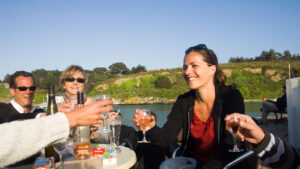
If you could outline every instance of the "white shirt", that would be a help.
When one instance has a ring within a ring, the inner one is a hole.
[[[21,114],[25,113],[24,112],[24,110],[21,105],[19,105],[13,98],[10,102],[15,109]],[[35,111],[36,107],[32,105],[32,108],[30,112],[31,113]],[[39,118],[41,115],[41,113],[38,113],[35,118]]]

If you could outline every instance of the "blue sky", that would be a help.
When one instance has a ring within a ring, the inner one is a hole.
[[[204,43],[216,53],[220,63],[227,63],[230,57],[254,57],[260,55],[263,50],[274,49],[282,54],[284,50],[290,50],[292,54],[300,54],[300,0],[213,0],[209,1],[199,0],[112,0],[108,1],[91,0],[0,0],[0,79],[3,80],[6,74],[11,74],[18,70],[30,71],[42,68],[48,70],[63,70],[71,64],[77,64],[90,71],[96,67],[106,67],[116,62],[124,62],[129,69],[140,64],[149,70],[181,67],[185,49],[199,43]]]

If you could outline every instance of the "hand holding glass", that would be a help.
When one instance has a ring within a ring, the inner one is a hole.
[[[238,139],[237,136],[237,132],[239,128],[239,125],[240,119],[238,115],[234,115],[231,119],[227,120],[226,123],[227,127],[230,128],[229,131],[232,135],[234,140],[234,145],[233,149],[230,149],[229,152],[240,152],[244,151],[243,149],[239,148],[237,143]]]
[[[144,110],[140,110],[144,113],[138,115],[138,122],[140,126],[142,131],[143,131],[143,140],[137,142],[140,143],[150,143],[150,141],[146,140],[146,138],[145,134],[147,126],[149,125],[152,120],[151,115],[152,115],[150,110],[142,109]]]

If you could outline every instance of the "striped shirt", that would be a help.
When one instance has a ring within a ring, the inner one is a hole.
[[[261,164],[265,166],[268,166],[273,168],[284,169],[300,169],[300,155],[299,150],[289,145],[283,141],[279,138],[270,133],[266,132],[265,138],[257,145],[253,147],[258,156],[261,160]]]

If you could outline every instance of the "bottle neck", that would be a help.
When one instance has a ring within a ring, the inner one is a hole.
[[[57,103],[56,105],[55,95],[53,93],[49,93],[48,101],[47,114],[48,115],[52,115],[57,112],[58,112]]]

